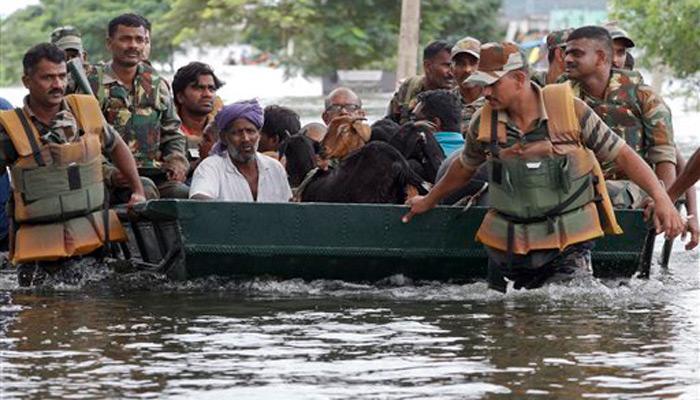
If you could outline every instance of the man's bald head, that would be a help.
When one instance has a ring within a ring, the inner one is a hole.
[[[325,99],[325,109],[321,119],[328,125],[332,119],[339,116],[348,115],[355,117],[364,117],[366,113],[362,109],[362,102],[358,95],[350,89],[345,87],[338,87],[331,92]]]

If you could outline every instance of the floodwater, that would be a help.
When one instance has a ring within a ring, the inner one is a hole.
[[[345,399],[584,398],[700,398],[700,287],[697,251],[685,252],[677,242],[669,272],[654,266],[651,279],[608,282],[583,281],[528,291],[511,291],[505,295],[487,290],[485,283],[457,284],[411,281],[398,276],[376,285],[332,281],[260,280],[226,282],[215,278],[173,284],[156,275],[115,275],[99,267],[74,284],[51,284],[28,290],[19,289],[11,273],[0,273],[0,399],[96,398],[297,399]],[[698,115],[675,110],[676,137],[687,157],[700,143],[692,128],[700,122]],[[322,106],[321,96],[273,100],[301,111],[304,121],[318,120]],[[388,95],[367,96],[370,121],[382,114]]]

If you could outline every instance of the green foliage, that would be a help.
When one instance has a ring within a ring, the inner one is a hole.
[[[102,61],[110,58],[105,47],[108,21],[122,13],[131,12],[143,15],[153,23],[153,29],[151,60],[164,62],[170,59],[175,49],[171,41],[171,35],[167,30],[159,29],[157,23],[170,8],[169,3],[156,0],[41,0],[40,5],[33,6],[17,11],[0,22],[0,45],[2,61],[0,68],[0,86],[19,82],[22,72],[21,61],[25,52],[35,44],[49,41],[50,32],[56,27],[70,25],[77,27],[83,35],[83,45],[91,61]]]
[[[235,43],[248,43],[272,54],[291,70],[303,70],[306,74],[319,75],[341,69],[364,68],[394,68],[397,50],[401,2],[396,0],[106,0],[40,0],[40,5],[22,9],[1,21],[0,32],[0,86],[18,82],[21,76],[21,58],[28,48],[37,43],[48,40],[50,32],[58,26],[73,25],[82,32],[84,45],[92,62],[110,59],[104,46],[108,21],[123,12],[134,12],[145,16],[153,23],[151,60],[159,62],[168,62],[175,51],[186,46],[220,46]],[[500,39],[502,32],[496,21],[501,0],[422,0],[421,46],[435,39],[457,40],[468,35],[487,41]]]
[[[175,26],[182,27],[176,37],[177,44],[189,41],[201,44],[221,44],[224,37],[229,36],[232,28],[242,34],[242,40],[279,57],[283,64],[291,69],[303,70],[307,74],[324,74],[340,69],[363,68],[394,68],[396,59],[401,3],[395,0],[253,0],[177,0],[166,18]],[[475,36],[486,41],[501,39],[502,31],[497,22],[497,14],[502,0],[422,0],[421,39],[422,46],[438,38],[455,41],[467,35]],[[218,32],[213,37],[206,32]]]
[[[661,60],[671,68],[675,74],[681,77],[686,77],[700,70],[700,49],[697,45],[700,41],[700,0],[613,0],[614,17],[620,20],[624,28],[628,29],[638,47],[645,49],[645,60],[647,65]]]

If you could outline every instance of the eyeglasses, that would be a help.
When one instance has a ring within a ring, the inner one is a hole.
[[[356,104],[334,104],[327,107],[325,111],[332,112],[339,112],[343,110],[350,113],[353,112],[357,111],[362,107]]]

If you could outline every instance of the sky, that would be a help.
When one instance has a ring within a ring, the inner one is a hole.
[[[5,17],[17,10],[25,7],[31,5],[38,4],[40,0],[0,0],[0,17]]]

